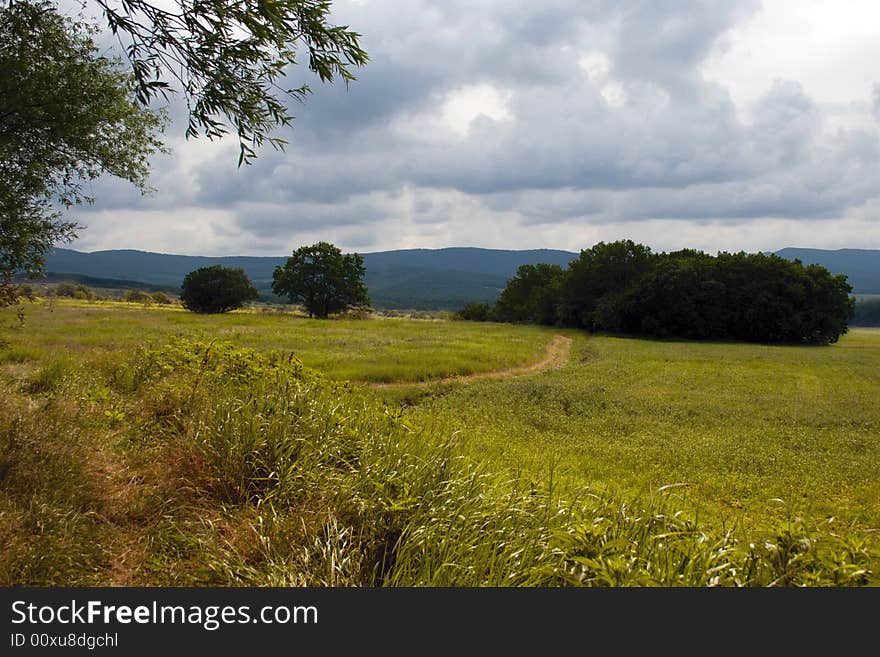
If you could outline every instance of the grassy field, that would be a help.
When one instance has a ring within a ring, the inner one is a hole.
[[[526,364],[540,358],[553,333],[540,327],[514,328],[509,326],[426,320],[383,319],[322,321],[289,314],[241,311],[215,316],[196,315],[177,306],[167,307],[108,302],[57,301],[53,305],[43,302],[26,306],[25,326],[7,334],[12,347],[0,360],[43,361],[56,355],[125,352],[135,345],[148,341],[160,343],[176,336],[207,341],[216,339],[265,352],[271,350],[291,352],[306,366],[318,370],[333,379],[376,382],[417,381],[489,371]],[[0,324],[14,328],[17,322],[13,311],[0,312]]]
[[[537,377],[507,381],[482,381],[424,401],[409,412],[415,422],[438,422],[459,431],[470,454],[542,477],[550,471],[569,488],[614,489],[645,496],[666,485],[682,485],[675,494],[712,522],[758,528],[797,514],[816,525],[833,519],[837,528],[854,522],[863,529],[880,528],[880,330],[854,329],[836,345],[818,348],[659,341],[596,336],[578,338],[569,367]]]
[[[880,451],[880,331],[854,330],[833,347],[813,348],[650,341],[564,333],[573,340],[567,365],[516,377],[433,384],[430,379],[521,367],[542,360],[555,330],[462,322],[370,319],[318,321],[265,312],[202,317],[178,310],[107,303],[60,303],[28,306],[23,326],[9,308],[0,317],[0,584],[79,585],[694,585],[856,585],[880,583],[878,455]],[[370,382],[406,382],[404,387],[376,388]]]

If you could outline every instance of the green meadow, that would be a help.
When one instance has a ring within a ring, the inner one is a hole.
[[[578,336],[567,368],[539,376],[501,381],[481,381],[422,402],[410,412],[416,422],[438,422],[459,432],[470,455],[541,477],[552,473],[566,487],[620,491],[646,496],[665,486],[673,487],[680,502],[713,523],[740,524],[753,529],[792,516],[844,528],[852,523],[866,530],[880,527],[880,329],[854,329],[831,347],[798,347],[663,341],[597,336]]]
[[[11,307],[0,312],[0,576],[0,584],[69,585],[556,586],[561,585],[810,586],[878,584],[880,563],[880,330],[854,329],[829,348],[643,340],[501,324],[388,318],[313,320],[290,314],[254,311],[204,317],[172,308],[96,302],[41,302],[25,306],[23,323]],[[559,345],[558,333],[570,338],[561,359],[523,374]],[[449,382],[448,377],[496,372],[499,376]]]
[[[289,313],[242,310],[220,315],[206,316],[188,312],[177,306],[164,307],[116,302],[65,301],[27,305],[25,325],[13,335],[11,352],[0,354],[0,360],[16,360],[16,354],[33,355],[35,360],[43,361],[56,355],[79,354],[87,361],[91,354],[114,354],[127,352],[132,346],[150,341],[160,343],[176,336],[205,341],[219,340],[262,351],[291,352],[305,365],[321,372],[331,379],[380,382],[406,382],[477,373],[522,365],[540,358],[553,335],[551,330],[539,327],[517,328],[496,324],[455,323],[447,321],[373,318],[369,320],[336,319],[332,321],[317,320]],[[8,310],[3,316],[7,326],[15,326],[15,314]]]

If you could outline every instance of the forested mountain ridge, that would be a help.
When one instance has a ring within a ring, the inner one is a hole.
[[[519,251],[472,248],[447,248],[443,249],[418,249],[365,253],[366,283],[375,307],[418,309],[456,309],[469,302],[492,302],[521,265],[547,262],[566,265],[578,254],[559,250],[540,249]],[[46,269],[57,279],[59,274],[72,274],[99,279],[112,279],[150,283],[160,287],[179,286],[185,275],[198,268],[214,265],[244,269],[262,295],[270,297],[272,276],[275,267],[284,264],[287,256],[271,257],[245,256],[211,257],[162,254],[133,250],[112,250],[87,253],[57,247],[47,258]]]
[[[439,249],[415,249],[365,253],[366,283],[375,306],[387,308],[431,309],[456,309],[469,302],[493,302],[520,265],[543,263],[557,264],[565,268],[577,253],[551,249],[508,250],[454,247]],[[244,269],[264,297],[270,296],[272,275],[275,266],[284,264],[286,257],[232,256],[216,257],[161,254],[135,250],[112,250],[87,253],[57,247],[47,258],[46,269],[57,280],[61,274],[72,274],[99,279],[114,279],[150,284],[162,289],[177,288],[186,274],[198,268],[217,264]],[[856,294],[880,294],[880,250],[847,249],[835,250],[787,248],[775,253],[788,259],[799,259],[806,264],[820,264],[836,274],[847,274]]]

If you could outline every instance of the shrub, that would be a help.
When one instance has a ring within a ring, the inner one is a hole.
[[[166,293],[161,291],[156,291],[150,295],[153,303],[156,303],[162,305],[169,305],[174,303],[174,299]]]
[[[239,268],[229,268],[217,265],[196,269],[185,276],[182,287],[181,300],[186,309],[200,313],[224,313],[241,307],[247,302],[258,298],[258,294],[244,270]]]
[[[127,302],[134,303],[141,303],[147,305],[153,303],[153,298],[150,293],[140,290],[127,290],[122,298]]]
[[[54,289],[54,296],[70,298],[82,300],[92,300],[96,298],[94,291],[90,288],[84,285],[67,282],[63,282],[56,285]]]
[[[369,308],[363,307],[353,307],[341,313],[339,318],[351,320],[368,320],[373,318],[373,314]]]
[[[454,319],[472,321],[478,321],[482,322],[489,321],[491,314],[491,307],[486,303],[468,303],[454,314]]]

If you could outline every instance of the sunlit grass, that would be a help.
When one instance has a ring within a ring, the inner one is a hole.
[[[219,339],[263,351],[290,351],[305,364],[334,379],[378,382],[427,380],[496,370],[523,365],[539,360],[553,335],[551,330],[534,327],[514,327],[507,325],[391,318],[314,320],[290,314],[239,311],[222,315],[199,315],[174,307],[108,302],[55,301],[27,305],[25,327],[7,332],[10,347],[0,359],[45,359],[59,352],[124,351],[145,341],[161,342],[177,334],[203,340]],[[0,312],[0,325],[15,326],[17,321],[11,309]]]

